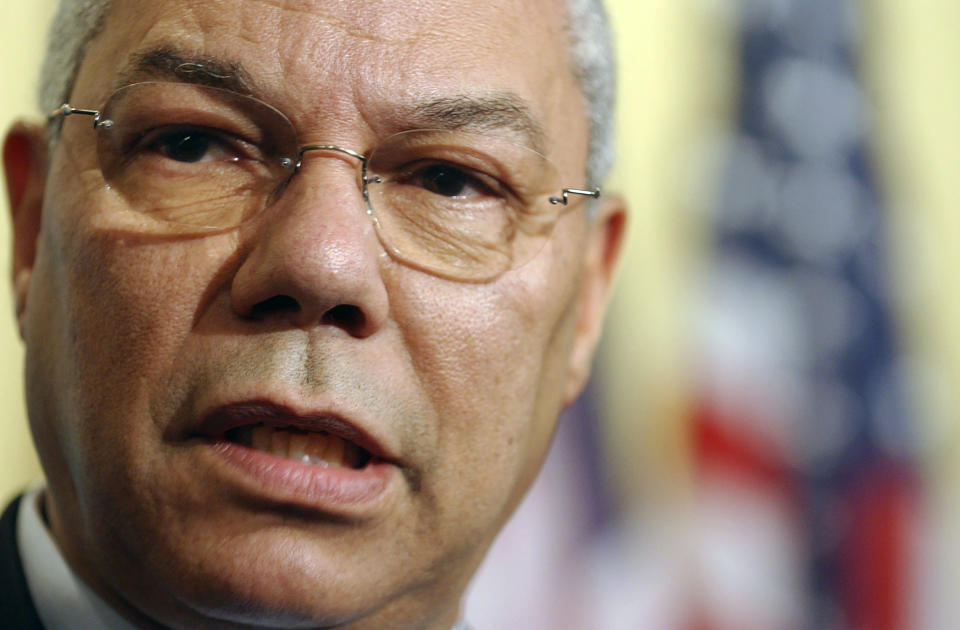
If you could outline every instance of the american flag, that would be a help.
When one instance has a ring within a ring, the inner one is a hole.
[[[731,136],[714,216],[715,248],[700,291],[697,324],[700,397],[691,418],[691,441],[696,465],[697,581],[690,630],[904,630],[915,627],[911,549],[918,492],[912,458],[913,438],[897,360],[897,343],[888,283],[883,212],[869,158],[870,103],[857,75],[858,4],[841,0],[749,0],[740,4],[740,88],[737,127]]]

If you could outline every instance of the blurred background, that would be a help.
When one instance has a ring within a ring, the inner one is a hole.
[[[534,630],[943,630],[960,627],[960,535],[960,432],[956,417],[960,406],[960,298],[951,292],[951,270],[960,260],[960,176],[960,78],[953,65],[960,57],[960,4],[946,0],[607,0],[620,54],[619,163],[606,189],[626,196],[633,212],[626,258],[590,389],[563,420],[545,470],[480,571],[466,603],[466,616],[481,630],[524,627]],[[44,33],[54,0],[0,5],[3,54],[0,118],[5,126],[18,116],[37,116],[34,95]],[[0,497],[3,503],[40,475],[27,432],[22,393],[22,353],[8,296],[0,339]],[[9,224],[1,222],[0,238],[9,239]]]

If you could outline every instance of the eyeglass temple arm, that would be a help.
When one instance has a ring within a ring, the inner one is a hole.
[[[94,129],[101,126],[109,127],[114,123],[110,120],[101,120],[101,112],[98,110],[75,108],[66,103],[49,114],[47,118],[49,124],[60,118],[64,118],[70,115],[74,114],[92,116]]]
[[[587,196],[595,199],[600,197],[600,190],[596,188],[590,190],[570,188],[564,188],[560,197],[550,197],[549,200],[551,204],[556,205],[558,204],[567,205],[569,200],[569,195],[578,195]]]

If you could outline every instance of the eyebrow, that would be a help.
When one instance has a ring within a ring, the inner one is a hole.
[[[435,129],[485,132],[507,130],[530,148],[543,153],[546,133],[526,102],[517,94],[509,92],[497,92],[492,94],[472,95],[459,95],[429,99],[395,107],[392,117],[400,120],[407,129]],[[189,83],[224,89],[248,96],[256,96],[254,83],[241,63],[229,61],[214,57],[187,53],[172,46],[162,46],[134,54],[126,67],[120,72],[115,88],[143,81],[168,81]]]
[[[120,72],[116,87],[120,87],[134,83],[155,80],[191,83],[224,89],[246,95],[252,95],[251,82],[248,74],[240,63],[228,62],[214,57],[198,55],[189,55],[168,46],[164,46],[134,54],[127,66]]]
[[[497,93],[492,95],[471,96],[465,95],[435,99],[416,104],[405,113],[409,121],[417,128],[433,128],[479,132],[505,130],[513,131],[531,148],[542,153],[545,136],[544,130],[523,100],[517,95],[510,93]]]

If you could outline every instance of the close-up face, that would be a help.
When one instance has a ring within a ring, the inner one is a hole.
[[[256,97],[257,106],[210,91],[161,88],[157,94],[206,96],[221,113],[198,114],[185,96],[168,99],[191,126],[177,144],[149,121],[158,101],[145,92],[111,106],[125,126],[93,128],[89,116],[66,116],[48,159],[38,235],[18,226],[18,240],[36,239],[36,254],[18,275],[31,427],[48,479],[47,511],[55,535],[74,569],[129,617],[144,615],[170,627],[265,625],[277,627],[442,628],[457,619],[457,601],[484,552],[534,477],[550,443],[559,411],[577,396],[588,369],[620,225],[600,202],[591,221],[584,200],[572,198],[547,236],[520,229],[514,237],[529,260],[472,274],[458,271],[484,257],[449,253],[430,239],[456,242],[433,216],[371,218],[369,210],[403,205],[403,191],[380,195],[378,186],[421,184],[470,205],[496,193],[501,181],[450,181],[448,172],[428,170],[458,148],[422,149],[420,137],[394,134],[420,128],[456,131],[464,138],[496,138],[492,146],[534,145],[559,187],[586,187],[587,119],[577,81],[569,68],[562,2],[494,1],[173,0],[161,3],[117,0],[84,58],[69,102],[75,107],[100,109],[118,88],[133,83],[207,84]],[[336,145],[358,153],[319,149],[304,153],[299,172],[262,187],[250,154],[306,145]],[[158,229],[156,212],[187,213],[197,198],[221,214],[235,208],[245,219],[218,229]],[[211,119],[239,109],[256,124],[210,140]],[[369,157],[372,179],[365,200],[361,161]],[[516,199],[531,176],[515,185],[503,175]],[[195,165],[203,176],[182,176]]]

